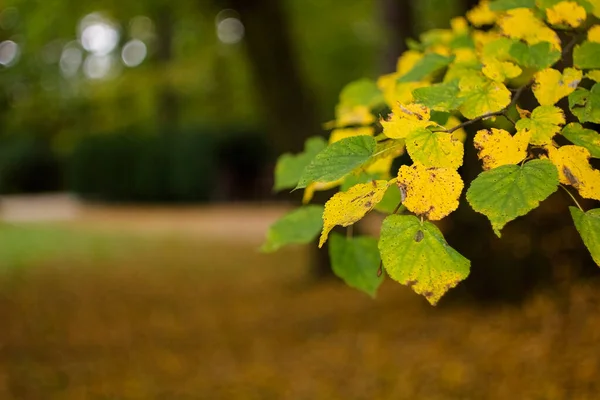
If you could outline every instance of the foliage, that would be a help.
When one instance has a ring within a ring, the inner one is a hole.
[[[590,158],[599,158],[600,135],[590,123],[600,123],[599,45],[600,40],[599,5],[588,1],[482,0],[467,16],[452,19],[450,29],[427,32],[399,58],[396,71],[379,78],[376,83],[381,96],[364,80],[349,84],[342,92],[334,121],[326,125],[332,129],[329,144],[308,163],[296,187],[312,191],[304,202],[311,200],[313,191],[340,186],[340,191],[325,204],[320,246],[327,240],[328,234],[335,225],[349,226],[357,222],[381,201],[386,190],[397,185],[400,194],[396,208],[387,210],[378,244],[382,265],[391,278],[410,287],[434,305],[446,291],[468,276],[471,263],[451,247],[433,222],[445,218],[457,208],[465,185],[467,203],[477,212],[485,214],[498,238],[507,223],[528,213],[562,186],[578,205],[570,210],[577,229],[597,264],[600,241],[597,208],[584,212],[575,196],[566,186],[572,186],[583,199],[600,200],[600,172],[590,164]],[[463,164],[465,136],[464,127],[484,121],[492,128],[479,129],[472,139],[482,163],[482,172],[471,182],[465,184],[458,170]],[[338,269],[342,260],[349,265],[339,276],[351,285],[373,295],[372,287],[357,285],[358,277],[372,267],[367,259],[363,270],[355,266],[358,257],[331,254]],[[377,122],[376,116],[386,107],[390,113]],[[539,105],[521,101],[525,92]],[[342,246],[335,235],[337,253]],[[283,158],[277,168],[286,167]],[[385,150],[390,143],[394,151]],[[415,215],[399,215],[400,211]]]

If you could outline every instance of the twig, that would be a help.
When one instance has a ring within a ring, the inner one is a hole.
[[[402,200],[396,207],[393,211],[392,214],[396,214],[398,212],[402,205]]]
[[[571,198],[577,206],[582,212],[585,212],[576,199],[573,195],[564,185],[560,184],[560,186]]]

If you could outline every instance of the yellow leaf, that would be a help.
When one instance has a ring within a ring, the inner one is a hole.
[[[323,217],[324,224],[319,243],[320,248],[327,240],[329,232],[337,225],[346,227],[353,224],[363,218],[365,214],[374,208],[382,199],[389,185],[389,181],[380,180],[369,183],[355,185],[345,192],[338,192],[326,202]]]
[[[600,70],[591,70],[586,73],[586,77],[597,82],[600,82]]]
[[[560,125],[565,125],[565,117],[563,112],[559,107],[548,105],[536,107],[530,115],[528,115],[522,110],[520,111],[525,115],[517,122],[516,126],[517,130],[523,130],[525,129],[531,132],[531,136],[530,143],[536,145],[542,145],[551,143],[553,136],[561,130]]]
[[[600,25],[593,25],[588,31],[587,37],[589,42],[600,42]]]
[[[510,62],[504,61],[500,61],[494,58],[488,59],[483,62],[483,67],[482,71],[484,75],[493,80],[499,82],[503,82],[507,79],[514,78],[520,75],[522,71],[520,67]]]
[[[350,125],[367,125],[373,123],[375,120],[375,118],[370,111],[369,107],[365,106],[358,105],[351,107],[344,107],[336,106],[336,127],[342,127]]]
[[[475,26],[479,27],[480,26],[493,24],[497,18],[497,13],[490,10],[489,7],[489,0],[481,0],[477,6],[472,9],[468,11],[466,15],[468,20]]]
[[[458,64],[465,64],[474,63],[478,62],[477,54],[473,49],[469,48],[456,48],[453,53],[455,57],[453,63]]]
[[[398,76],[402,76],[408,72],[413,68],[415,64],[423,58],[423,54],[415,50],[407,50],[398,58],[397,65],[397,72]]]
[[[463,34],[468,32],[468,24],[467,20],[463,17],[455,17],[450,20],[450,22],[451,28],[454,34]]]
[[[360,127],[358,128],[350,128],[336,129],[332,131],[329,140],[330,144],[346,138],[356,136],[367,135],[372,136],[374,133],[374,128],[370,127]]]
[[[332,182],[314,182],[309,184],[304,190],[302,202],[304,205],[310,202],[314,196],[314,191],[323,191],[331,189],[336,187],[343,183],[343,179]]]
[[[391,167],[394,160],[397,156],[392,156],[388,157],[381,158],[368,165],[365,169],[366,174],[378,175],[381,177],[388,177],[390,172]]]
[[[559,179],[561,183],[575,187],[583,198],[600,200],[600,171],[593,169],[589,162],[590,154],[586,148],[573,145],[566,145],[557,149],[551,146],[547,147],[549,158],[557,167],[559,174]]]
[[[413,99],[412,93],[415,89],[430,85],[426,82],[409,82],[397,83],[397,79],[402,75],[398,73],[384,75],[378,78],[377,85],[382,92],[383,92],[384,98],[388,106],[393,107],[398,102],[405,103],[411,103]]]
[[[522,40],[529,44],[534,44],[545,41],[551,43],[556,50],[561,50],[560,40],[556,32],[549,28],[539,19],[535,16],[531,9],[524,8],[510,9],[499,19],[497,23],[503,33],[509,37]]]
[[[535,73],[535,82],[533,86],[533,92],[536,98],[541,105],[553,105],[561,99],[574,91],[577,87],[582,78],[582,71],[572,68],[565,68],[562,74],[557,70],[550,68]]]
[[[478,156],[483,162],[483,170],[489,170],[503,165],[512,164],[517,164],[523,160],[527,154],[527,148],[531,134],[526,130],[519,131],[513,136],[505,130],[492,128],[478,131],[474,138],[474,145],[479,151]]]
[[[556,4],[552,7],[546,10],[546,15],[549,23],[553,25],[568,25],[574,28],[578,27],[586,20],[586,12],[584,8],[575,2],[571,1],[563,1]]]
[[[406,208],[415,214],[424,216],[430,220],[440,220],[455,210],[458,206],[458,200],[464,186],[463,182],[456,170],[448,168],[428,168],[417,162],[410,166],[403,165],[399,170],[397,183],[404,198],[403,203]]]
[[[458,110],[467,118],[471,119],[493,112],[499,111],[509,105],[511,98],[511,94],[504,84],[487,79],[484,75],[472,74],[464,77],[460,80],[459,85],[460,92],[459,94],[464,100]]]
[[[387,120],[382,120],[383,132],[388,138],[398,139],[405,138],[410,134],[418,130],[436,124],[430,120],[430,109],[424,106],[417,104],[406,104],[398,103],[392,108],[392,112]]]

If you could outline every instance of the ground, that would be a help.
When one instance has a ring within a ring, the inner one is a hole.
[[[377,399],[596,399],[600,390],[600,328],[600,286],[597,282],[577,283],[558,296],[553,288],[534,293],[523,305],[477,305],[461,302],[449,302],[433,307],[406,287],[386,281],[375,301],[333,280],[313,282],[307,273],[308,251],[297,246],[274,255],[264,255],[257,252],[265,227],[286,209],[261,205],[176,209],[88,207],[73,220],[58,222],[5,224],[0,231],[0,399]]]

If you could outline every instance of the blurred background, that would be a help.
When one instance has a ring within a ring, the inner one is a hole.
[[[555,193],[541,208],[507,226],[501,240],[494,237],[485,218],[462,206],[442,227],[450,244],[472,261],[472,275],[435,308],[405,287],[386,281],[375,301],[349,288],[327,273],[327,253],[304,247],[291,247],[270,256],[257,252],[269,225],[300,201],[296,194],[273,194],[273,169],[278,153],[300,151],[307,136],[326,135],[321,124],[332,119],[340,90],[349,82],[393,71],[407,40],[430,28],[447,28],[451,17],[461,15],[476,2],[464,0],[170,0],[1,0],[0,11],[0,399],[504,399],[517,394],[522,399],[597,399],[600,368],[600,301],[597,269],[572,225],[565,193]],[[469,180],[479,172],[473,148],[461,173]],[[382,216],[373,214],[363,226],[376,234]]]

